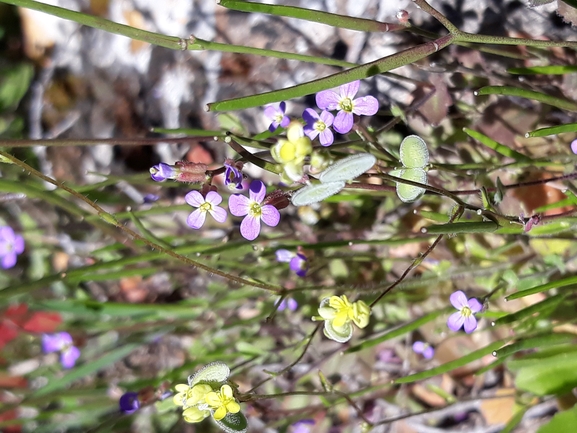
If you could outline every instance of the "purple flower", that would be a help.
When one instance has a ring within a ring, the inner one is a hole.
[[[25,245],[23,237],[15,233],[11,227],[7,226],[0,226],[0,266],[4,269],[8,269],[15,266],[17,259],[17,255],[23,253]]]
[[[285,298],[280,304],[278,308],[278,311],[282,311],[288,308],[290,311],[294,311],[298,308],[298,304],[297,301],[291,298]]]
[[[147,194],[143,197],[143,201],[146,205],[147,204],[153,203],[159,200],[160,198],[159,196],[151,193]]]
[[[571,151],[575,154],[577,154],[577,139],[572,141],[570,147],[571,147]]]
[[[276,251],[275,255],[278,262],[283,262],[288,263],[291,270],[301,277],[305,276],[308,270],[308,264],[306,256],[300,253],[294,253],[289,251],[285,249],[281,249]]]
[[[175,179],[180,174],[180,170],[176,168],[165,163],[161,163],[150,168],[151,178],[155,181],[160,182],[164,181],[168,179]]]
[[[292,424],[290,429],[290,433],[310,433],[315,423],[315,421],[311,419],[306,419],[298,421],[296,423]]]
[[[261,227],[261,219],[267,226],[275,227],[280,222],[280,212],[272,205],[268,204],[262,205],[265,198],[266,190],[264,183],[258,180],[253,180],[250,185],[249,190],[249,198],[239,194],[232,195],[229,199],[229,208],[231,213],[235,216],[246,216],[241,223],[240,230],[242,236],[248,240],[254,240],[259,235]]]
[[[289,125],[290,121],[289,117],[285,115],[286,108],[286,104],[284,101],[277,104],[267,106],[264,111],[265,116],[272,120],[272,124],[268,127],[270,132],[274,132],[278,126],[285,128]]]
[[[236,166],[235,161],[231,159],[227,159],[224,163],[225,168],[226,166],[224,184],[230,189],[236,189],[238,190],[243,189],[242,181],[243,183],[243,177],[242,173],[238,167]]]
[[[333,90],[325,90],[316,94],[316,102],[319,108],[330,110],[339,110],[333,124],[333,128],[338,132],[342,134],[348,133],[352,128],[354,119],[353,114],[370,116],[377,113],[379,106],[378,101],[373,96],[369,96],[353,99],[359,89],[360,81],[356,81],[339,86],[339,94]]]
[[[455,291],[450,297],[450,302],[459,311],[450,315],[446,325],[453,331],[457,331],[464,326],[465,333],[472,333],[477,327],[477,320],[474,315],[482,310],[482,306],[480,302],[474,298],[468,299],[462,291]]]
[[[304,130],[305,134],[313,141],[320,133],[319,139],[322,146],[330,146],[334,141],[334,136],[329,127],[333,125],[334,117],[330,112],[323,110],[319,116],[316,111],[308,107],[303,113],[303,118],[306,123]]]
[[[412,347],[414,352],[418,354],[421,354],[423,357],[427,359],[431,359],[434,355],[434,348],[427,343],[420,341],[416,341],[413,345]]]
[[[140,403],[138,399],[138,393],[134,392],[127,392],[120,397],[119,402],[119,407],[121,412],[125,414],[132,414],[140,408]]]
[[[185,201],[190,205],[199,208],[192,212],[187,219],[187,225],[194,229],[197,229],[201,228],[205,221],[207,212],[219,223],[223,223],[227,217],[227,212],[223,207],[217,206],[222,202],[222,198],[216,191],[209,191],[206,195],[206,199],[199,191],[193,190],[185,195]]]
[[[71,335],[65,331],[53,334],[44,334],[42,337],[42,349],[44,353],[60,352],[60,359],[61,363],[64,368],[72,368],[80,355],[80,350],[76,347],[72,345],[73,341]]]

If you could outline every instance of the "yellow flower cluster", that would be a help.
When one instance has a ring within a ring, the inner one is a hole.
[[[178,392],[173,398],[174,404],[183,408],[183,417],[186,422],[195,423],[202,421],[212,413],[213,417],[216,421],[220,421],[229,413],[237,414],[240,410],[240,404],[235,400],[232,389],[229,385],[222,385],[219,391],[214,391],[210,385],[206,384],[197,384],[192,387],[185,384],[178,384],[175,388]]]
[[[371,312],[370,307],[363,301],[350,302],[345,294],[341,296],[333,296],[323,299],[318,310],[319,316],[313,317],[313,320],[324,320],[324,332],[327,337],[338,342],[343,343],[347,341],[352,337],[353,329],[352,322],[360,328],[364,328],[368,325]]]
[[[303,125],[300,122],[294,121],[289,124],[287,131],[287,139],[279,139],[276,145],[271,148],[271,154],[274,160],[282,166],[281,181],[288,184],[299,181],[303,176],[303,167],[305,158],[312,153],[312,146],[311,141],[304,133]]]

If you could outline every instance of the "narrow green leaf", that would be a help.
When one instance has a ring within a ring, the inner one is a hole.
[[[450,309],[443,309],[441,310],[432,312],[416,320],[389,331],[382,335],[373,339],[365,341],[361,343],[351,347],[344,352],[346,353],[352,353],[367,349],[383,342],[406,334],[413,331],[426,324],[434,320],[441,315],[447,313]]]
[[[577,283],[577,276],[573,276],[567,278],[551,282],[529,289],[517,292],[504,298],[508,301],[516,299],[531,295],[537,293],[543,292],[551,289],[564,287],[572,285]]]
[[[33,397],[38,397],[43,396],[55,391],[65,388],[73,382],[89,375],[93,374],[117,361],[121,360],[143,344],[130,343],[132,344],[126,344],[121,347],[110,352],[93,361],[74,368],[61,377],[56,376],[49,379],[47,385],[37,391],[33,395]]]
[[[537,313],[549,312],[565,299],[566,295],[556,295],[530,306],[523,309],[515,313],[509,314],[498,319],[494,322],[494,326],[499,326],[512,323],[523,319]]]
[[[477,140],[486,146],[492,149],[498,153],[507,157],[513,158],[516,162],[528,162],[532,159],[508,147],[501,144],[481,133],[467,128],[463,128],[464,132],[471,137]]]
[[[494,222],[487,221],[485,222],[461,222],[427,226],[422,228],[421,232],[425,234],[452,234],[475,233],[482,233],[493,232],[500,227]]]
[[[344,29],[358,30],[364,32],[384,32],[406,30],[406,27],[401,25],[360,18],[353,17],[298,7],[258,3],[241,0],[217,0],[218,5],[231,9],[245,12],[260,13],[295,18],[319,23]]]
[[[173,129],[152,127],[150,132],[161,134],[182,134],[188,137],[196,137],[194,136],[203,137],[211,137],[215,136],[218,137],[222,137],[226,136],[226,131],[209,130],[186,128],[179,128]]]
[[[567,123],[569,124],[559,125],[560,126],[547,127],[531,131],[525,134],[525,138],[537,137],[541,137],[560,134],[560,133],[573,132],[577,132],[577,123]]]
[[[507,357],[517,352],[524,350],[552,346],[572,342],[576,337],[571,334],[558,334],[554,333],[552,334],[542,335],[529,338],[525,338],[497,350],[492,353],[497,358]]]
[[[524,67],[510,68],[506,71],[511,74],[533,75],[537,74],[558,75],[562,75],[573,72],[577,72],[577,65],[550,65],[546,66],[540,66]]]
[[[521,409],[517,409],[514,416],[509,420],[505,426],[500,432],[501,433],[511,433],[515,428],[521,421],[522,420],[524,415],[528,409],[528,407],[524,407]]]
[[[542,103],[560,108],[568,111],[577,112],[577,103],[573,102],[569,100],[556,97],[543,93],[510,86],[486,86],[473,93],[477,96],[488,95],[501,95],[519,97],[537,101]]]
[[[469,363],[477,360],[491,353],[508,341],[509,340],[499,340],[483,348],[477,350],[467,355],[465,355],[456,360],[448,362],[437,367],[401,378],[394,381],[395,384],[411,383],[422,380],[452,371]]]
[[[206,107],[206,111],[224,111],[239,110],[254,107],[261,107],[267,104],[309,95],[324,90],[337,87],[344,84],[374,76],[408,64],[413,63],[450,45],[455,37],[451,35],[446,35],[433,42],[425,43],[360,66],[316,80],[279,90],[249,96],[210,103]]]

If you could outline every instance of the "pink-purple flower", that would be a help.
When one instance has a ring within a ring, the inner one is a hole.
[[[319,140],[322,146],[330,146],[334,141],[334,136],[330,128],[333,125],[334,117],[330,112],[323,110],[320,115],[314,110],[308,107],[303,113],[303,119],[305,120],[306,124],[304,128],[304,132],[312,141],[319,135]]]
[[[44,353],[60,352],[60,361],[63,367],[68,369],[73,367],[80,355],[80,351],[77,347],[73,346],[73,341],[71,335],[65,331],[53,334],[44,334],[42,337],[42,349]]]
[[[288,308],[288,310],[293,311],[294,311],[298,308],[298,304],[297,301],[292,298],[286,298],[281,301],[281,302],[277,310],[282,311]]]
[[[571,151],[575,154],[577,154],[577,139],[576,139],[572,141],[570,145]]]
[[[187,225],[194,229],[200,229],[206,220],[206,214],[209,213],[217,222],[222,223],[227,219],[227,211],[222,207],[218,206],[222,201],[222,197],[215,191],[209,191],[205,198],[199,191],[193,190],[185,195],[185,201],[190,205],[198,208],[189,215],[187,219]]]
[[[243,176],[241,171],[242,167],[242,162],[237,162],[231,159],[227,158],[224,163],[225,168],[224,183],[229,189],[233,189],[240,190],[244,188],[242,184],[243,180]]]
[[[304,419],[298,421],[291,425],[291,426],[289,430],[290,433],[310,433],[313,431],[313,427],[315,423],[315,421],[311,419]]]
[[[302,277],[306,276],[308,269],[308,264],[306,256],[300,253],[295,253],[285,249],[280,249],[275,252],[276,260],[279,262],[289,263],[289,268],[299,276]]]
[[[249,198],[243,195],[237,194],[232,195],[229,199],[229,208],[231,213],[235,216],[245,216],[241,224],[240,229],[241,235],[248,240],[253,240],[257,238],[261,229],[261,219],[267,226],[275,227],[280,222],[280,214],[277,208],[270,204],[262,204],[265,200],[266,190],[264,183],[258,180],[253,180],[250,185],[249,190]]]
[[[12,228],[8,226],[0,226],[0,264],[3,269],[8,269],[14,267],[17,260],[17,256],[23,252],[25,247],[24,238],[20,235],[16,234]]]
[[[447,325],[451,330],[456,332],[463,327],[466,333],[472,333],[477,327],[477,320],[474,315],[482,310],[482,305],[476,298],[467,299],[466,295],[461,291],[455,291],[450,297],[451,304],[459,311],[452,314],[447,321]]]
[[[316,94],[316,102],[319,108],[323,110],[339,110],[333,124],[333,128],[339,133],[346,134],[352,129],[354,118],[353,114],[370,116],[377,113],[379,106],[378,101],[372,96],[367,96],[353,99],[359,90],[360,84],[359,80],[339,86],[338,92],[334,90],[325,90]]]
[[[140,402],[138,398],[138,393],[134,392],[127,392],[121,396],[119,400],[119,407],[121,412],[125,414],[132,414],[140,408]]]
[[[421,354],[424,358],[429,359],[433,357],[435,352],[433,347],[427,343],[420,341],[415,341],[412,347],[414,352],[418,354]]]
[[[265,108],[264,113],[266,117],[272,120],[272,122],[269,127],[269,131],[273,132],[280,126],[284,128],[288,126],[290,122],[290,118],[285,115],[286,107],[286,103],[283,101],[277,105],[275,104],[269,105]]]
[[[161,163],[150,168],[150,172],[152,180],[159,182],[164,181],[168,179],[175,179],[180,174],[180,170],[173,166],[169,165],[165,163]]]

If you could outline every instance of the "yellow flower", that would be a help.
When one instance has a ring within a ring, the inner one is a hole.
[[[303,175],[304,158],[312,153],[312,145],[310,139],[304,134],[303,125],[299,122],[291,122],[287,129],[287,139],[279,139],[276,145],[271,148],[271,155],[275,161],[282,165],[283,169],[282,177],[283,181],[288,178],[291,181],[297,181],[301,179]]]
[[[195,423],[199,422],[203,420],[210,415],[210,410],[200,410],[198,406],[193,406],[184,410],[182,415],[185,422],[191,423]]]
[[[234,398],[232,388],[228,385],[223,385],[219,392],[209,392],[205,397],[206,404],[214,411],[213,416],[215,420],[220,421],[229,413],[238,413],[240,410],[240,406]]]
[[[209,385],[205,384],[198,384],[193,387],[183,384],[179,384],[174,387],[178,392],[173,398],[174,405],[181,406],[185,409],[199,404],[204,403],[204,399],[207,394],[213,390]]]
[[[325,320],[324,332],[327,337],[338,342],[346,342],[351,338],[353,330],[351,322],[356,324],[360,328],[365,328],[368,324],[371,311],[370,307],[363,301],[358,301],[351,303],[345,295],[339,296],[333,296],[323,299],[318,310],[320,317],[313,317],[313,320]]]

